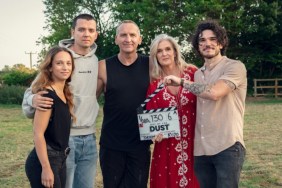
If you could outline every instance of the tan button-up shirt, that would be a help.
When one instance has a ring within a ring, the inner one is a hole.
[[[236,86],[235,90],[218,100],[217,101],[204,99],[199,97],[197,99],[197,116],[195,134],[195,141],[194,154],[195,156],[208,155],[214,155],[226,149],[231,146],[238,140],[244,147],[243,134],[243,122],[245,106],[245,102],[247,87],[246,69],[244,64],[239,61],[230,59],[225,56],[208,74],[204,74],[204,71],[199,68],[195,74],[195,82],[200,83],[212,84],[221,79],[227,80],[231,82]]]

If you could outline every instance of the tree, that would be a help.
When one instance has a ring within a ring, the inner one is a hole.
[[[241,33],[237,35],[239,40],[236,47],[237,54],[233,55],[239,56],[246,64],[249,71],[249,77],[262,77],[266,78],[278,76],[282,77],[282,53],[281,55],[282,46],[280,42],[277,42],[282,40],[281,34],[282,30],[281,21],[282,17],[281,10],[282,1],[262,1],[260,0],[255,3],[249,2],[251,3],[247,4],[241,18],[245,24],[245,27],[243,28]]]
[[[203,62],[191,50],[191,45],[189,40],[194,31],[197,22],[201,20],[212,18],[218,20],[227,30],[230,41],[229,49],[227,50],[227,54],[230,58],[239,59],[246,65],[248,72],[249,84],[253,78],[281,77],[282,71],[282,37],[281,33],[282,29],[281,23],[282,17],[282,0],[276,0],[196,0],[192,1],[188,0],[85,0],[66,0],[64,1],[44,0],[46,7],[45,14],[47,18],[47,28],[51,35],[41,38],[41,43],[51,45],[57,44],[59,40],[70,37],[69,33],[71,21],[75,15],[81,12],[85,12],[93,14],[97,19],[97,23],[100,33],[97,41],[98,47],[97,55],[101,59],[112,55],[118,52],[118,47],[114,44],[115,30],[116,26],[121,20],[130,19],[136,22],[140,27],[141,33],[143,36],[143,42],[139,49],[143,53],[149,53],[149,46],[152,40],[157,34],[166,33],[177,38],[179,42],[184,49],[183,54],[187,60],[200,66]]]
[[[140,27],[141,33],[143,37],[143,42],[140,48],[142,52],[147,53],[149,52],[149,46],[151,42],[157,34],[166,33],[177,38],[179,42],[182,46],[187,47],[187,39],[191,32],[197,20],[197,17],[186,14],[189,13],[191,8],[190,4],[185,1],[161,0],[163,1],[155,0],[145,0],[141,1],[131,0],[118,0],[112,4],[112,8],[114,16],[114,18],[117,22],[121,20],[130,19],[136,22]]]
[[[196,0],[192,1],[184,0],[144,0],[140,1],[134,0],[117,0],[112,7],[114,14],[114,18],[118,20],[131,19],[135,21],[140,27],[141,31],[144,36],[143,51],[148,52],[150,42],[156,34],[165,33],[178,38],[181,45],[186,46],[188,50],[184,51],[184,56],[191,62],[200,65],[202,61],[194,55],[193,51],[189,51],[189,43],[186,43],[191,36],[198,21],[206,19],[217,19],[226,29],[230,40],[230,44],[227,53],[230,58],[239,59],[247,66],[249,82],[252,86],[252,79],[255,78],[281,77],[282,70],[281,31],[281,19],[282,1],[276,0],[236,0],[232,1],[228,0]]]
[[[106,43],[108,46],[109,37],[112,33],[110,25],[111,25],[111,17],[110,10],[107,8],[110,1],[106,0],[66,0],[62,1],[56,0],[44,0],[43,2],[45,5],[46,9],[44,12],[46,19],[46,25],[44,29],[48,30],[49,34],[48,36],[43,36],[39,39],[38,43],[43,44],[44,48],[41,53],[41,58],[43,57],[47,49],[54,45],[57,45],[60,40],[72,37],[70,31],[73,18],[82,13],[88,13],[94,16],[96,20],[99,33],[98,39],[96,42],[99,47],[97,51],[97,55],[103,57],[108,57],[103,54],[108,54],[108,51],[104,50]]]

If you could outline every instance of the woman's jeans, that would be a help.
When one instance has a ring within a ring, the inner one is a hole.
[[[50,165],[54,175],[54,188],[63,188],[65,187],[66,177],[66,164],[65,162],[67,157],[67,153],[64,152],[66,151],[57,151],[49,147],[47,149],[48,158],[50,163]],[[42,167],[37,155],[35,148],[34,148],[29,155],[26,161],[25,168],[26,174],[30,182],[31,187],[34,188],[44,188],[44,187],[41,182]]]
[[[234,145],[219,153],[215,155],[209,156],[194,156],[194,169],[201,188],[238,188],[239,184],[240,172],[241,172],[245,156],[245,149],[240,142],[236,142]]]

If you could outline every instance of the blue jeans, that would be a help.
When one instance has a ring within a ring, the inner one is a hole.
[[[200,188],[238,188],[239,184],[240,172],[241,172],[245,156],[245,149],[240,142],[236,142],[234,145],[219,153],[215,155],[209,156],[194,156],[194,168],[196,176],[200,184]]]
[[[98,156],[96,142],[96,137],[94,133],[89,135],[77,136],[70,136],[69,141],[69,146],[71,150],[66,162],[67,170],[67,175],[66,188],[93,188],[95,183],[96,172],[97,166],[97,158]]]
[[[47,149],[47,152],[50,165],[54,175],[54,188],[63,188],[65,187],[66,177],[66,162],[65,162],[67,157],[63,151],[58,151],[51,149]],[[28,156],[26,161],[25,168],[26,174],[29,180],[30,184],[32,188],[44,188],[44,187],[41,182],[42,167],[38,157],[35,149],[33,149]]]

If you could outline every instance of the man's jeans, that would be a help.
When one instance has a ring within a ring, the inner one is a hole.
[[[71,150],[66,162],[67,170],[67,175],[66,188],[93,188],[95,183],[96,172],[97,166],[97,159],[98,155],[97,152],[96,139],[95,134],[89,134],[91,135],[77,136],[70,136],[69,142],[69,146]]]
[[[239,184],[240,172],[241,172],[245,156],[245,148],[238,141],[234,145],[223,151],[215,155],[209,156],[195,156],[194,165],[194,169],[201,188],[238,188]]]

